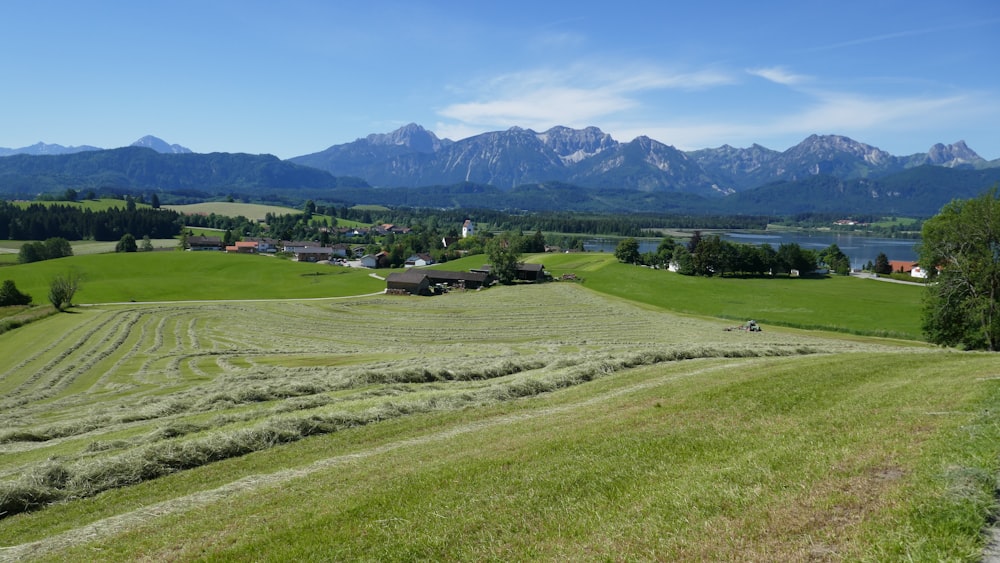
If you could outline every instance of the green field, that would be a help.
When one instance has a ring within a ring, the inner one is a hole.
[[[217,252],[170,252],[99,254],[58,259],[0,269],[0,278],[14,280],[20,290],[34,297],[36,303],[45,301],[50,280],[59,275],[77,274],[81,280],[81,288],[73,302],[80,304],[140,301],[223,300],[312,298],[367,294],[385,289],[384,282],[370,277],[366,271],[333,266],[299,263],[267,256],[249,255],[233,255]]]
[[[904,319],[915,316],[919,300],[908,286],[853,279],[741,280],[691,278],[616,263],[601,255],[533,256],[554,273],[573,272],[585,280],[454,293],[434,298],[379,296],[309,301],[248,301],[273,295],[356,295],[383,284],[359,272],[310,278],[316,267],[262,257],[178,252],[149,254],[166,262],[129,262],[142,254],[73,257],[63,263],[86,272],[92,301],[124,301],[114,281],[149,287],[149,301],[169,301],[214,287],[244,301],[89,306],[46,318],[0,336],[0,512],[0,560],[650,560],[978,560],[985,545],[1000,461],[1000,379],[995,355],[957,352],[864,333],[918,333]],[[767,325],[761,334],[726,330],[750,308],[792,325],[817,315],[841,332],[804,331]],[[37,264],[3,269],[30,280]],[[443,265],[452,269],[480,265],[482,256]]]
[[[860,334],[915,339],[920,339],[920,310],[923,288],[914,286],[836,276],[818,279],[777,277],[772,279],[711,278],[684,276],[665,271],[621,264],[609,253],[571,253],[526,256],[526,261],[541,263],[556,277],[572,273],[587,287],[596,291],[680,313],[731,319],[736,325],[751,319],[764,323],[799,328],[830,330]],[[440,269],[464,269],[481,267],[484,261],[481,255],[435,266]]]

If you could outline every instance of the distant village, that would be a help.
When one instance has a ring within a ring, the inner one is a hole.
[[[376,269],[390,268],[389,253],[384,250],[368,254],[370,246],[339,243],[324,246],[314,241],[283,241],[262,237],[251,237],[226,245],[220,236],[191,236],[184,237],[182,244],[187,251],[211,251],[235,254],[288,255],[293,261]],[[452,290],[477,290],[494,284],[498,279],[490,273],[490,264],[465,272],[420,269],[437,263],[429,253],[415,253],[403,261],[404,272],[396,271],[385,276],[387,294],[433,295]],[[373,236],[410,235],[413,229],[391,224],[383,224],[370,227],[345,227],[333,229],[340,239],[361,238]],[[516,281],[526,283],[544,282],[548,277],[542,264],[518,263]],[[471,220],[465,220],[461,229],[461,239],[475,235],[475,226]],[[459,240],[442,237],[441,244],[445,248]],[[558,250],[546,246],[546,251]]]

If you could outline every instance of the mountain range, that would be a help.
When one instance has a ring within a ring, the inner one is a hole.
[[[57,144],[47,144],[42,141],[33,145],[14,149],[0,147],[0,157],[21,154],[38,156],[43,155],[58,155],[73,154],[81,152],[105,150],[98,147],[88,145],[74,146],[65,146]],[[170,144],[157,137],[151,135],[147,135],[134,142],[129,146],[150,148],[162,154],[177,154],[192,153],[190,149],[177,144]]]
[[[64,147],[40,143],[0,159],[0,195],[28,197],[41,193],[60,193],[67,188],[125,192],[140,191],[208,198],[231,195],[260,200],[293,202],[308,198],[336,203],[563,211],[760,214],[786,214],[816,212],[932,215],[951,199],[974,196],[1000,182],[1000,159],[988,162],[962,142],[933,145],[927,152],[898,157],[875,147],[838,135],[812,135],[784,152],[757,145],[683,151],[644,136],[622,143],[595,127],[580,129],[556,127],[540,133],[520,128],[489,132],[458,141],[440,138],[417,124],[410,124],[389,133],[375,134],[319,152],[282,161],[275,156],[234,153],[195,153],[152,136],[143,137],[128,147],[106,150],[89,147]]]
[[[897,157],[875,147],[839,135],[812,135],[783,153],[754,144],[748,148],[720,147],[686,152],[644,136],[623,144],[594,126],[579,130],[558,126],[541,133],[516,127],[503,131],[490,132],[457,141],[441,139],[417,124],[409,124],[389,134],[373,135],[311,154],[292,158],[288,161],[325,170],[333,174],[360,177],[375,187],[415,187],[468,182],[491,185],[501,189],[542,182],[561,182],[588,188],[621,188],[648,192],[665,191],[689,193],[709,197],[732,194],[776,182],[792,182],[823,175],[845,180],[882,177],[922,165],[972,169],[1000,167],[1000,160],[986,161],[961,141],[948,145],[936,144],[925,153]]]

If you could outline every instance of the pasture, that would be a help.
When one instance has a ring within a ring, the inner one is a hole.
[[[251,255],[233,255],[217,252],[180,252],[172,251],[88,255],[50,260],[2,269],[3,279],[13,279],[20,290],[33,296],[36,303],[44,303],[51,279],[58,275],[77,274],[80,278],[81,287],[73,302],[78,304],[141,301],[220,300],[314,298],[367,294],[384,290],[384,282],[370,277],[367,271],[333,266],[299,263],[267,256]]]
[[[582,284],[563,283],[459,293],[428,299],[382,296],[326,301],[101,305],[51,317],[0,336],[4,361],[0,373],[0,489],[7,517],[0,520],[0,559],[80,561],[135,559],[310,560],[427,560],[624,559],[707,560],[976,559],[984,546],[1000,450],[1000,381],[994,356],[953,352],[894,341],[765,327],[762,333],[726,332],[729,322],[682,315],[592,289],[597,275]]]

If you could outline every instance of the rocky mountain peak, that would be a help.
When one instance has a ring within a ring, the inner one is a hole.
[[[845,156],[856,158],[874,166],[880,166],[887,165],[893,161],[893,156],[887,152],[877,148],[840,135],[820,135],[812,134],[798,145],[785,152],[797,155],[829,160]]]
[[[414,123],[410,123],[392,132],[384,134],[372,134],[367,136],[365,140],[371,145],[394,146],[403,146],[422,153],[433,153],[440,149],[445,144],[435,134]]]
[[[972,163],[978,161],[983,160],[977,153],[968,147],[964,141],[960,140],[958,142],[948,145],[938,143],[934,145],[928,150],[927,157],[927,162],[935,165],[952,167],[963,164]]]
[[[617,147],[618,143],[608,134],[593,126],[581,130],[577,130],[561,126],[556,126],[542,133],[537,134],[537,138],[545,145],[551,148],[566,164],[578,162],[596,155],[608,149]]]

